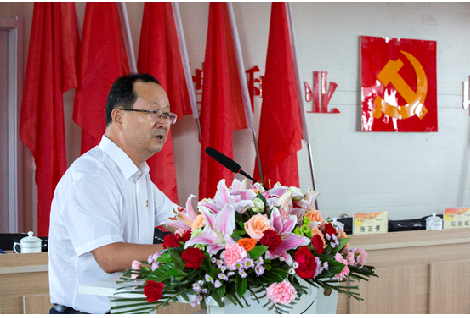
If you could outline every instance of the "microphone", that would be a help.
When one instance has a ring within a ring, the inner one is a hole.
[[[235,173],[238,173],[242,175],[255,182],[259,181],[255,180],[249,175],[241,169],[241,166],[232,159],[214,149],[215,148],[207,147],[205,151],[208,155],[215,159],[217,162],[221,164],[226,168]]]

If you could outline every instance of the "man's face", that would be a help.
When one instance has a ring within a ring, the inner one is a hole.
[[[165,120],[152,121],[148,119],[148,113],[144,112],[125,111],[123,126],[123,135],[126,148],[132,153],[128,153],[133,160],[139,163],[145,161],[153,155],[161,150],[167,138],[170,127]],[[170,112],[170,107],[166,92],[161,86],[153,82],[134,82],[134,91],[138,97],[132,108],[137,109],[153,110],[158,109],[165,113]]]

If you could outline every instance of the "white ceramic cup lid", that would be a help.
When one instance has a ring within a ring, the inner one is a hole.
[[[29,231],[28,234],[28,236],[21,239],[20,242],[22,244],[26,243],[27,244],[35,243],[39,242],[43,242],[42,241],[40,238],[33,236],[33,232],[31,231]]]

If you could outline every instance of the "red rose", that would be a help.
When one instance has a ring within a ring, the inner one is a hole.
[[[329,234],[331,237],[334,233],[334,235],[338,236],[337,232],[331,223],[327,223],[326,225],[325,223],[324,230],[324,234]]]
[[[176,235],[172,234],[169,234],[164,237],[163,248],[165,249],[173,247],[179,247],[180,245],[179,239]]]
[[[318,254],[322,254],[325,250],[324,246],[323,245],[323,241],[320,235],[314,235],[311,240],[316,253]]]
[[[294,254],[295,260],[298,264],[298,266],[295,270],[299,277],[306,279],[314,278],[316,266],[315,258],[308,248],[309,247],[303,246]]]
[[[275,231],[270,229],[263,231],[263,236],[259,241],[262,245],[267,246],[268,246],[268,250],[273,251],[279,246],[282,244],[281,235],[277,235]]]
[[[192,247],[188,247],[181,255],[181,257],[185,263],[186,264],[186,268],[196,268],[194,269],[200,268],[202,261],[205,256],[201,251],[199,248]]]
[[[162,292],[164,288],[164,286],[162,282],[156,282],[152,280],[148,280],[144,285],[144,293],[146,296],[147,301],[152,302],[158,301],[162,296]]]
[[[186,242],[190,240],[191,236],[191,230],[186,230],[188,231],[185,231],[182,237],[178,234],[176,234],[177,237],[179,241]]]

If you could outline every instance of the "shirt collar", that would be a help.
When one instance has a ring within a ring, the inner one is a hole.
[[[150,169],[147,163],[145,162],[141,165],[140,169],[136,166],[126,153],[107,137],[104,134],[99,144],[99,148],[109,156],[117,165],[121,170],[123,174],[126,179],[132,178],[136,180],[143,175],[148,174]]]

